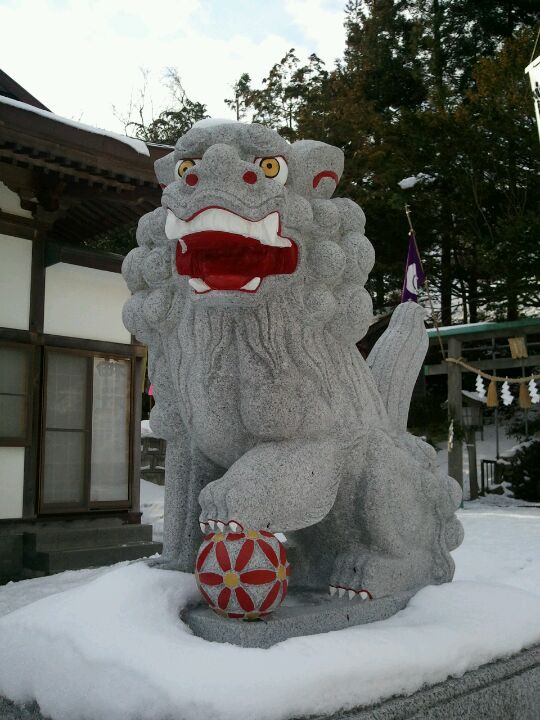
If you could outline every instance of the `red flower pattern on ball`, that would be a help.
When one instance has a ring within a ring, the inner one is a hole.
[[[286,596],[290,569],[284,546],[273,534],[265,530],[257,531],[248,530],[244,532],[224,532],[212,533],[205,537],[198,554],[196,562],[195,575],[200,592],[213,610],[224,617],[250,620],[266,616],[278,608]]]

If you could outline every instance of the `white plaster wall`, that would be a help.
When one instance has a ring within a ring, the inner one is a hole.
[[[123,325],[121,316],[123,304],[131,296],[121,274],[61,263],[46,268],[44,327],[44,333],[122,343],[130,343],[130,335]]]
[[[0,327],[6,327],[27,330],[29,326],[30,292],[31,283],[32,241],[7,235],[0,234]]]
[[[25,450],[21,447],[0,447],[0,519],[22,518],[23,504],[24,462],[24,456]]]
[[[11,190],[0,180],[0,209],[4,212],[26,218],[32,218],[32,213],[29,211],[21,208],[20,199],[19,195]]]

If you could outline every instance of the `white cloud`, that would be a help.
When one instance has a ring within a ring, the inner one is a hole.
[[[306,36],[313,44],[313,50],[330,66],[336,58],[342,55],[345,43],[344,14],[344,2],[330,2],[323,0],[285,0],[285,10]]]
[[[2,32],[0,67],[56,113],[113,130],[122,131],[121,123],[113,116],[112,105],[123,111],[128,108],[131,92],[141,86],[140,67],[151,70],[149,91],[158,112],[166,102],[167,94],[160,81],[164,68],[170,65],[179,69],[188,97],[206,103],[210,115],[227,116],[231,114],[222,100],[230,94],[230,87],[242,73],[248,71],[258,83],[271,67],[293,44],[301,58],[314,50],[329,63],[342,52],[343,44],[338,28],[344,13],[326,10],[322,0],[284,0],[284,22],[278,27],[269,27],[265,36],[256,40],[247,35],[239,18],[237,35],[216,38],[208,33],[205,15],[210,0],[160,0],[159,7],[147,0],[79,0],[47,1],[19,0],[15,3],[0,5],[0,25]],[[304,33],[305,43],[298,43],[298,27]],[[287,25],[287,12],[294,22]]]

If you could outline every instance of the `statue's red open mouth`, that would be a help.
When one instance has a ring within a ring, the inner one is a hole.
[[[293,273],[297,267],[298,249],[294,241],[280,234],[281,226],[279,214],[274,211],[258,221],[248,220],[231,211],[216,207],[203,208],[187,220],[180,220],[169,210],[165,229],[168,239],[177,239],[176,264],[178,274],[190,277],[189,284],[198,294],[213,291],[230,291],[257,292],[263,278],[272,275]]]

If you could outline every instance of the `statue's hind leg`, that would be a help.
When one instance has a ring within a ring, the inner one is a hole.
[[[456,544],[456,520],[453,513],[458,501],[458,495],[448,479],[440,476],[427,464],[422,464],[397,442],[385,433],[379,430],[371,432],[359,471],[359,478],[351,505],[354,515],[351,531],[344,528],[342,536],[343,548],[335,560],[330,579],[330,586],[368,592],[371,597],[380,597],[420,588],[428,584],[437,584],[452,580],[454,565],[448,551]]]

